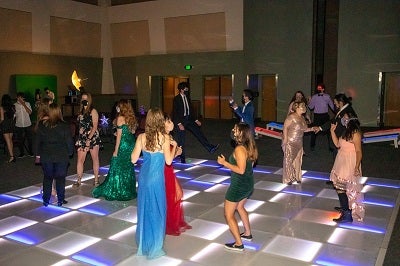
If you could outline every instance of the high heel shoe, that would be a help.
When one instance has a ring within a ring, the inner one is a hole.
[[[100,185],[99,178],[100,177],[95,177],[93,184],[96,188],[97,187]]]
[[[76,188],[81,186],[81,178],[83,177],[79,176],[78,176],[77,181],[75,183],[74,182],[72,186]]]
[[[16,160],[15,156],[11,156],[9,160],[8,159],[8,163],[12,163],[11,162],[15,163],[16,161]]]

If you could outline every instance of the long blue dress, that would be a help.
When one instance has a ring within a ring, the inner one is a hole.
[[[104,182],[97,187],[92,191],[92,195],[97,198],[99,197],[103,197],[107,200],[112,200],[125,201],[133,199],[137,197],[136,188],[136,179],[133,165],[130,158],[133,149],[135,144],[135,137],[129,129],[128,125],[124,124],[116,128],[122,129],[122,133],[118,151],[117,157],[112,157],[108,174]]]
[[[138,181],[137,216],[136,242],[138,247],[137,255],[142,256],[147,256],[148,259],[154,259],[164,255],[163,244],[165,235],[166,223],[166,199],[165,188],[164,167],[165,163],[164,154],[159,151],[153,152],[143,151],[143,162],[141,166]]]

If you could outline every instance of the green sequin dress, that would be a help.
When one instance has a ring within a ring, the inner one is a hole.
[[[118,129],[122,129],[122,134],[117,157],[112,157],[108,174],[103,183],[96,187],[92,192],[93,197],[103,197],[107,200],[112,200],[125,201],[133,199],[137,197],[136,186],[136,180],[134,166],[131,162],[131,154],[135,144],[135,136],[130,131],[128,125],[123,125],[121,126],[117,126]]]

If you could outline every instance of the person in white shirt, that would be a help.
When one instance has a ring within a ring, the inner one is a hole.
[[[25,157],[24,147],[27,150],[28,156],[33,157],[32,142],[33,137],[32,134],[32,123],[30,117],[32,110],[30,103],[25,101],[25,95],[21,92],[17,92],[17,102],[13,105],[15,105],[16,126],[16,132],[18,144],[17,143],[20,153],[18,158],[21,158]],[[28,146],[25,146],[25,140],[27,140]]]

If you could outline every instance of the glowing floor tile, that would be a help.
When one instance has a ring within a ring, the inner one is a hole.
[[[89,223],[96,221],[96,219],[100,219],[101,217],[90,214],[84,213],[77,211],[71,211],[67,213],[53,218],[45,221],[46,223],[50,223],[54,225],[72,230],[73,230]]]
[[[126,221],[133,223],[137,223],[137,207],[135,206],[129,206],[110,215],[108,216],[110,217]]]
[[[5,194],[0,194],[0,206],[3,205],[13,202],[20,200],[21,198]]]
[[[12,216],[7,218],[0,220],[0,234],[1,236],[6,235],[37,223],[36,221],[31,220],[15,216]]]
[[[89,180],[94,178],[94,174],[92,174],[84,173],[81,179],[82,182]],[[71,176],[67,176],[66,179],[67,180],[75,182],[77,179],[77,175],[69,175]]]
[[[23,243],[29,245],[36,245],[45,241],[63,234],[67,233],[67,230],[52,225],[41,223],[36,223],[36,224],[14,232],[5,236],[5,238]]]
[[[250,213],[249,216],[250,223],[252,228],[252,230],[257,230],[270,233],[277,233],[281,231],[287,225],[289,221],[287,218],[271,216],[268,216],[255,213]]]
[[[399,180],[386,179],[376,178],[368,178],[366,182],[365,181],[365,185],[379,186],[384,187],[399,189],[400,188],[400,184]]]
[[[230,176],[215,175],[211,174],[206,174],[201,176],[195,179],[198,181],[208,182],[215,183],[219,183],[225,180],[230,178]]]
[[[381,234],[372,233],[353,230],[346,229],[342,228],[336,228],[332,234],[326,242],[329,243],[347,247],[355,248],[365,250],[376,249],[376,246],[380,246],[383,240],[383,235]]]
[[[13,195],[18,196],[24,198],[28,198],[41,193],[41,188],[36,186],[30,186],[28,187],[16,190],[9,192],[10,195]]]
[[[102,238],[107,238],[115,234],[128,228],[132,227],[133,223],[109,217],[103,217],[100,219],[96,219],[93,221],[77,228],[74,231],[87,235]]]
[[[273,182],[267,181],[258,181],[254,186],[254,188],[258,189],[274,191],[278,192],[285,188],[286,186],[285,184]]]
[[[200,163],[199,164],[203,166],[216,167],[221,167],[221,165],[216,161],[210,160],[205,161]]]
[[[20,213],[25,211],[31,209],[41,206],[42,204],[37,202],[25,199],[21,199],[21,200],[11,202],[7,204],[4,204],[0,206],[0,212],[11,214],[11,215]]]
[[[27,218],[33,220],[40,221],[44,221],[64,214],[70,211],[70,210],[66,208],[62,208],[52,205],[48,205],[47,207],[43,206],[25,212],[20,214],[21,217]]]
[[[190,198],[191,197],[192,197],[197,194],[201,192],[197,190],[195,190],[185,189],[184,187],[183,191],[184,195],[182,200],[186,200]]]
[[[113,241],[107,240],[102,240],[90,246],[83,250],[79,251],[72,255],[72,258],[76,260],[81,262],[86,263],[93,265],[102,265],[106,266],[110,265],[114,265],[118,262],[134,254],[132,247],[122,243],[118,243]]]
[[[102,239],[77,233],[72,231],[52,239],[37,246],[47,250],[59,254],[63,256],[69,256],[96,243]]]
[[[192,229],[185,232],[182,234],[185,234],[209,240],[212,240],[216,238],[228,229],[228,227],[226,224],[222,224],[203,220],[197,219],[191,222]]]
[[[307,171],[307,172],[303,174],[303,178],[314,179],[328,181],[330,177],[330,173],[317,172],[311,171]]]
[[[199,191],[203,191],[210,188],[215,185],[214,183],[199,181],[195,180],[191,180],[187,182],[183,185],[185,187],[183,188],[190,189]]]
[[[302,195],[287,193],[279,193],[268,201],[273,202],[275,202],[285,204],[289,204],[293,207],[300,208],[304,206],[310,201],[311,197]]]
[[[287,257],[307,262],[311,262],[322,246],[322,243],[300,239],[290,237],[282,236],[277,235],[276,238],[271,241],[263,251],[269,253],[275,254],[275,255]]]
[[[108,238],[108,239],[116,241],[120,241],[127,237],[134,239],[134,235],[136,231],[136,225],[134,225],[113,235]]]
[[[266,203],[264,201],[260,201],[256,200],[248,199],[245,204],[245,207],[248,212],[252,212],[254,211],[264,204]]]
[[[108,215],[124,208],[130,205],[132,205],[132,201],[112,201],[100,200],[88,205],[87,205],[81,208],[79,208],[80,211],[102,216]]]
[[[100,199],[93,198],[80,195],[76,195],[69,198],[68,199],[68,208],[74,209],[78,209],[93,203],[96,202],[100,201]]]
[[[312,190],[305,188],[299,185],[290,185],[292,186],[287,186],[280,192],[286,193],[298,195],[302,196],[306,196],[311,197],[315,196],[316,192]]]
[[[303,208],[295,218],[295,220],[306,221],[312,222],[315,223],[323,224],[331,226],[335,226],[336,224],[332,219],[339,217],[339,213],[335,211],[327,211],[315,209],[305,208]]]
[[[333,199],[338,200],[338,198],[336,190],[332,189],[322,189],[321,192],[320,192],[315,196],[317,197]]]
[[[52,266],[71,266],[76,265],[76,263],[78,262],[67,259],[64,259],[62,260],[61,260],[56,263],[49,265]]]
[[[217,184],[212,187],[208,189],[204,190],[205,192],[218,193],[226,193],[226,191],[228,188],[228,186],[224,184]]]
[[[8,261],[3,259],[7,258],[6,257],[14,255],[18,255],[22,253],[20,252],[25,252],[26,250],[31,248],[31,246],[27,245],[22,245],[19,243],[14,241],[8,240],[4,238],[0,238],[0,264],[5,265],[17,265],[13,262],[9,263],[4,263]]]
[[[187,264],[182,264],[182,260],[176,258],[172,258],[167,256],[163,256],[159,258],[153,260],[149,260],[145,257],[143,256],[139,256],[133,255],[118,264],[115,265],[118,266],[130,266],[134,265],[147,266],[161,266],[159,265],[166,266],[172,266],[185,265]]]
[[[393,207],[395,206],[396,198],[385,195],[381,195],[377,194],[368,193],[364,195],[364,203],[370,205],[374,205],[386,207]]]
[[[376,265],[375,262],[377,254],[374,252],[355,249],[332,245],[327,244],[322,247],[319,253],[314,260],[315,264],[323,266],[340,266],[344,265],[349,266],[372,266]]]

